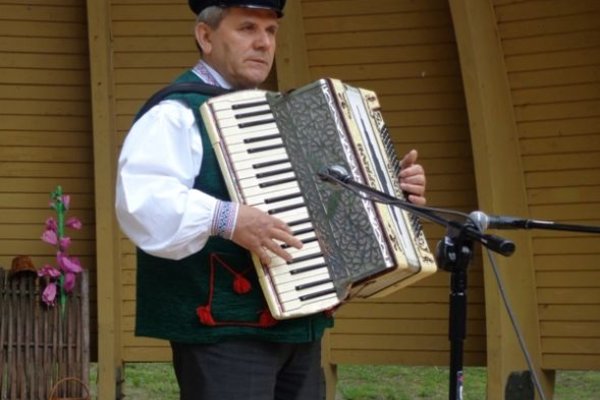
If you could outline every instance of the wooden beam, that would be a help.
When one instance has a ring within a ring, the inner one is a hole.
[[[308,84],[311,80],[308,64],[303,19],[301,5],[301,1],[290,1],[286,6],[285,15],[282,19],[278,35],[278,42],[275,61],[276,67],[278,86],[278,91],[285,91]]]
[[[122,360],[120,339],[119,252],[119,231],[114,212],[114,195],[117,153],[114,105],[113,100],[113,73],[111,39],[110,2],[91,0],[87,0],[88,34],[90,65],[94,158],[97,272],[98,334],[98,398],[107,399],[119,398],[117,383],[121,380]]]
[[[479,207],[486,212],[496,214],[509,214],[527,217],[528,211],[527,197],[513,106],[502,47],[498,34],[496,18],[491,0],[449,0],[458,48],[468,112],[477,187]],[[496,258],[501,277],[514,312],[547,398],[552,398],[554,371],[543,371],[536,289],[531,240],[527,233],[504,231],[507,237],[515,242],[517,250],[511,258]],[[511,373],[526,370],[527,366],[501,298],[489,259],[484,256],[484,276],[486,307],[488,399],[504,399],[507,381]]]

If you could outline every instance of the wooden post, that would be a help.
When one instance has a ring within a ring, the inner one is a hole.
[[[291,1],[286,5],[285,14],[278,32],[278,41],[276,55],[276,67],[278,86],[278,91],[285,91],[310,83],[310,74],[307,57],[303,20],[300,1]]]
[[[528,212],[525,182],[519,149],[518,134],[502,48],[498,35],[496,18],[491,1],[473,0],[449,0],[459,53],[468,112],[475,170],[479,207],[486,212],[494,214],[508,214],[527,217]],[[514,241],[517,249],[515,254],[509,258],[497,257],[499,271],[507,291],[507,295],[525,338],[526,344],[547,397],[551,399],[553,388],[553,372],[542,370],[541,348],[535,277],[533,266],[531,238],[526,232],[503,231],[501,235]],[[487,399],[505,399],[506,385],[510,376],[516,376],[527,368],[524,357],[517,341],[516,336],[498,292],[498,285],[494,277],[488,257],[484,257],[484,275],[486,310],[487,348],[487,368],[488,372]]]
[[[87,5],[90,64],[93,133],[95,190],[97,290],[98,318],[98,399],[113,399],[121,397],[117,390],[117,383],[121,378],[122,359],[120,333],[120,309],[121,305],[119,293],[120,284],[119,263],[119,231],[114,212],[114,195],[116,167],[116,136],[112,73],[113,75],[111,39],[110,2],[92,0],[88,0]]]

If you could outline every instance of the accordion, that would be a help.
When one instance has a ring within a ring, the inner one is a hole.
[[[420,224],[415,217],[395,206],[379,203],[322,180],[318,174],[331,166],[339,166],[347,170],[353,180],[395,197],[404,198],[397,179],[400,166],[381,114],[378,99],[374,92],[354,87],[334,79],[322,79],[288,93],[271,92],[260,90],[245,90],[212,98],[201,106],[201,114],[224,175],[231,200],[256,207],[286,222],[303,245],[302,249],[288,248],[293,260],[288,262],[275,255],[269,267],[263,266],[254,254],[253,259],[265,297],[274,318],[283,319],[306,315],[334,308],[348,299],[378,297],[390,294],[436,272],[436,266]]]

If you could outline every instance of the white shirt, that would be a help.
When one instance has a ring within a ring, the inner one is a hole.
[[[201,139],[192,110],[182,103],[174,100],[164,100],[152,108],[135,122],[124,141],[118,163],[116,194],[116,214],[122,230],[139,248],[152,255],[170,259],[181,259],[197,252],[203,248],[211,233],[211,226],[218,199],[193,188],[195,177],[199,175],[203,152]],[[220,85],[228,87],[225,81],[208,66],[200,62]],[[196,65],[193,71],[200,76]]]

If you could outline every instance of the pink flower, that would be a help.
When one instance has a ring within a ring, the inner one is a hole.
[[[82,228],[82,224],[80,220],[78,218],[74,217],[70,217],[66,222],[65,225],[70,228],[77,230],[79,230]]]
[[[71,240],[71,238],[69,237],[63,237],[60,239],[60,243],[59,245],[60,249],[64,249],[63,250],[68,248],[70,244]]]
[[[52,217],[51,217],[47,219],[45,224],[46,228],[46,230],[50,230],[56,232],[57,230],[57,225],[56,220]]]
[[[82,272],[82,268],[80,263],[77,257],[69,257],[61,252],[57,252],[57,258],[58,262],[62,269],[66,272],[74,273],[78,273]]]
[[[38,271],[38,277],[42,277],[46,276],[52,278],[56,278],[60,277],[61,274],[59,270],[48,264],[46,264],[45,266]]]
[[[67,210],[69,209],[70,201],[70,195],[63,195],[61,200],[64,206],[65,210]]]
[[[63,283],[63,287],[66,292],[70,293],[73,289],[75,285],[76,280],[76,276],[74,273],[68,272],[66,273],[65,274],[65,278]]]
[[[53,282],[49,282],[43,291],[42,296],[42,301],[49,306],[54,304],[56,297],[57,291],[56,284]]]
[[[44,231],[41,237],[42,241],[52,245],[57,245],[58,243],[58,238],[56,232],[56,231],[51,230],[47,230],[45,231]]]

